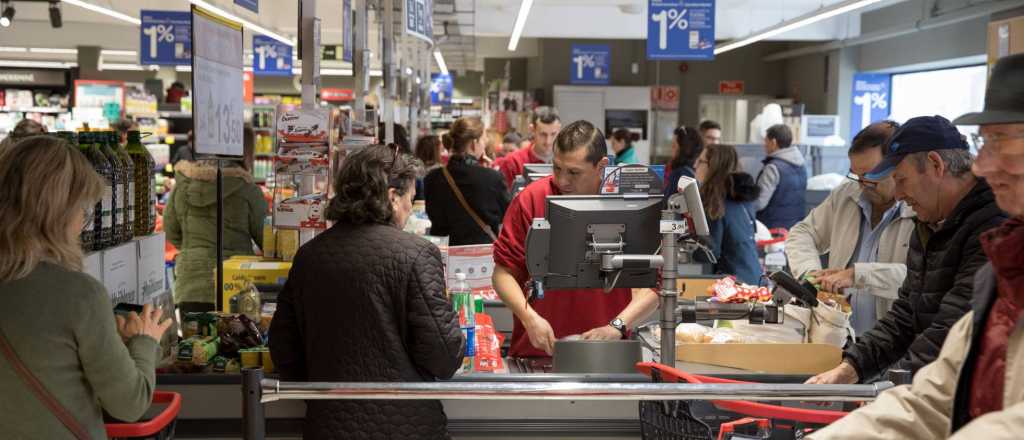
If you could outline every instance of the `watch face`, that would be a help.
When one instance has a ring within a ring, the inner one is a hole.
[[[621,319],[616,319],[612,320],[611,324],[613,327],[621,329],[621,328],[625,326],[624,321]]]

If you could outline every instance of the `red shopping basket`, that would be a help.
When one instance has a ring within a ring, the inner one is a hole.
[[[763,250],[767,246],[771,245],[785,242],[788,237],[788,230],[784,228],[775,228],[769,230],[772,238],[768,240],[760,240],[756,242],[757,247]]]
[[[848,412],[838,411],[794,408],[755,402],[728,400],[714,400],[709,402],[719,409],[751,417],[757,417],[769,419],[786,420],[819,425],[827,425],[845,416]],[[677,369],[651,362],[637,363],[637,370],[659,381],[674,383],[682,382],[711,384],[716,383],[749,383],[741,381],[691,374]],[[644,409],[641,407],[641,424],[648,424],[643,428],[663,429],[645,421]],[[657,436],[652,438],[701,438],[683,434],[676,437],[672,436]],[[690,419],[699,423],[704,424],[688,413],[684,420]],[[710,428],[708,434],[705,438],[710,438]]]
[[[168,440],[173,439],[176,419],[181,407],[181,397],[179,393],[155,391],[152,404],[162,404],[167,405],[161,412],[151,419],[144,422],[134,423],[105,424],[107,437],[111,439],[145,439]]]

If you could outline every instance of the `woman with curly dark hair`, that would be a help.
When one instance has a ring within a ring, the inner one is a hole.
[[[411,215],[416,168],[395,149],[375,145],[349,156],[338,172],[334,184],[335,197],[329,203],[325,215],[336,224],[299,249],[279,300],[271,327],[270,349],[283,381],[382,382],[419,382],[450,378],[461,365],[465,343],[456,314],[445,296],[442,260],[438,247],[423,239],[402,231],[401,227]],[[446,416],[438,400],[308,401],[304,432],[304,439],[340,439],[387,438],[391,439],[448,438]]]

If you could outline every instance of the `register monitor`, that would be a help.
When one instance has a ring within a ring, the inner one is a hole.
[[[548,196],[546,218],[535,219],[527,239],[527,263],[530,274],[535,281],[541,281],[545,289],[606,288],[640,288],[656,286],[657,271],[647,259],[662,262],[658,253],[662,237],[658,232],[663,204],[661,197],[624,197],[620,195],[599,196]]]
[[[839,136],[840,132],[840,121],[838,115],[803,115],[801,118],[800,135],[800,139],[799,143],[804,145],[827,146],[840,146],[844,144],[843,139]]]

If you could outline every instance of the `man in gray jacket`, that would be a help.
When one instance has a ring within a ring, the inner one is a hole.
[[[909,206],[895,199],[895,182],[891,176],[877,181],[864,178],[883,158],[882,147],[899,125],[895,122],[883,121],[868,126],[855,136],[848,154],[852,165],[846,181],[838,187],[804,219],[790,230],[785,249],[793,275],[813,275],[823,290],[847,294],[853,309],[851,323],[857,335],[863,334],[872,328],[879,317],[884,316],[896,298],[906,275],[906,260],[910,238],[913,231],[915,214]],[[822,270],[820,255],[829,255],[827,269]]]

